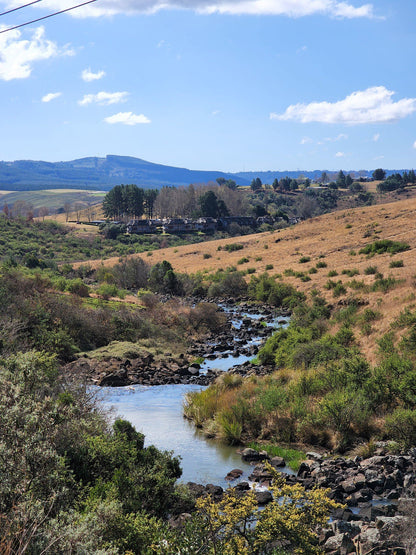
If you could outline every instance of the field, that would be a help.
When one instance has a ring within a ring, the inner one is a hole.
[[[72,205],[77,202],[88,204],[88,205],[100,203],[105,193],[97,191],[91,191],[79,189],[50,189],[48,190],[24,191],[1,191],[1,200],[2,204],[6,203],[10,206],[19,201],[25,202],[31,204],[35,210],[41,207],[46,207],[52,212],[61,209],[68,203]]]
[[[357,297],[372,310],[380,312],[383,316],[372,324],[372,333],[360,337],[361,349],[372,363],[376,359],[377,341],[389,328],[390,324],[404,308],[415,304],[416,270],[416,242],[415,223],[416,199],[410,198],[392,203],[336,212],[307,220],[290,228],[276,231],[212,241],[196,245],[173,247],[133,256],[140,256],[151,265],[167,259],[176,271],[190,274],[198,272],[210,273],[231,267],[247,272],[247,279],[266,271],[273,275],[277,274],[286,282],[307,293],[317,288],[333,305],[344,303],[349,296]],[[387,253],[371,256],[359,253],[360,249],[376,241],[385,239],[409,244],[410,250],[393,255]],[[385,291],[370,291],[381,273],[385,279],[391,277],[398,281],[385,286]],[[334,283],[341,281],[346,290],[345,294],[335,297],[333,289],[326,289],[330,280]],[[118,257],[102,260],[89,261],[92,267],[111,266],[119,261]],[[235,245],[242,245],[238,250],[232,250]]]

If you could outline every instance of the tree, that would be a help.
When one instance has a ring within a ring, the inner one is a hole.
[[[69,215],[71,211],[71,203],[67,201],[67,202],[64,203],[65,220],[67,223],[69,219]]]
[[[179,294],[180,285],[171,265],[168,261],[164,260],[162,262],[158,263],[151,269],[148,283],[151,290],[157,292],[171,294]]]
[[[149,219],[152,219],[153,217],[154,204],[158,195],[158,190],[156,189],[147,189],[145,190],[144,191],[144,202],[145,212]]]
[[[144,190],[140,188],[135,185],[126,185],[124,192],[124,199],[125,210],[128,215],[135,218],[139,218],[143,214],[144,210]]]
[[[44,221],[45,217],[49,214],[49,208],[44,206],[41,206],[38,211],[39,217],[42,217],[42,221]]]
[[[336,185],[337,183],[338,188],[345,188],[346,184],[344,171],[340,170],[337,176]]]
[[[323,185],[324,185],[329,182],[329,177],[326,171],[322,172],[320,180]]]
[[[353,181],[353,180],[350,174],[347,174],[345,177],[345,186],[348,188],[352,185]]]
[[[379,180],[384,180],[386,177],[386,173],[382,168],[378,168],[374,170],[372,174],[373,179],[378,181]]]
[[[262,183],[261,179],[258,177],[253,179],[250,185],[251,189],[256,192],[257,191],[261,190],[263,186]]]
[[[201,196],[198,201],[200,206],[201,215],[205,217],[213,217],[213,218],[217,217],[218,211],[218,201],[217,197],[213,191],[208,191]]]
[[[74,205],[74,210],[75,208],[77,222],[79,222],[80,221],[83,210],[85,210],[86,206],[87,206],[85,202],[77,201]]]

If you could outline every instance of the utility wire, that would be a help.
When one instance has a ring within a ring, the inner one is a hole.
[[[0,34],[8,32],[19,28],[28,25],[41,21],[72,10],[83,6],[98,1],[96,0],[89,0],[87,1],[82,3],[63,10],[58,11],[48,15],[32,20],[15,26],[1,30],[0,29]]]
[[[43,0],[35,0],[31,2],[12,9],[8,10],[4,12],[0,13],[0,16],[3,16],[11,13],[26,7],[30,6],[39,2]]]

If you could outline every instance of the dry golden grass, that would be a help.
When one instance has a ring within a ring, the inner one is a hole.
[[[341,303],[344,298],[353,295],[360,297],[366,306],[382,313],[382,318],[372,323],[373,332],[367,336],[362,335],[359,339],[363,351],[372,362],[375,358],[377,349],[376,339],[388,331],[391,323],[405,307],[415,303],[416,283],[416,241],[415,224],[416,198],[408,198],[393,203],[346,210],[317,217],[283,230],[230,238],[160,250],[133,256],[140,256],[149,263],[153,264],[167,259],[176,271],[183,273],[211,272],[233,266],[239,269],[255,268],[257,276],[265,271],[267,265],[274,265],[269,274],[282,273],[284,281],[292,284],[299,290],[309,294],[312,289],[317,289],[334,305]],[[374,266],[386,277],[390,276],[404,281],[386,293],[378,292],[365,293],[347,288],[347,294],[337,298],[323,286],[328,282],[328,271],[335,270],[339,275],[330,279],[347,284],[353,279],[371,285],[374,281],[374,275],[365,275],[364,270],[369,266]],[[370,259],[359,253],[360,249],[378,239],[388,239],[408,243],[411,250],[392,256],[388,254],[376,255]],[[287,268],[310,275],[310,281],[302,282],[299,278],[283,275]],[[104,261],[98,260],[90,261],[91,267],[112,266],[119,261],[118,256]],[[243,249],[228,253],[223,247],[233,243],[243,244]],[[328,267],[318,269],[317,273],[308,274],[310,268],[318,262],[325,262]],[[357,269],[360,273],[352,278],[342,274],[342,270]],[[403,260],[403,268],[389,268],[391,260]],[[311,258],[307,263],[299,262],[302,256]],[[237,264],[244,256],[250,262]]]

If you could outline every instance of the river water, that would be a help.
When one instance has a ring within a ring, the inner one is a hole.
[[[183,417],[183,403],[186,392],[204,389],[197,385],[176,385],[144,386],[138,385],[118,388],[101,388],[100,392],[106,405],[112,406],[118,415],[130,421],[145,437],[145,445],[153,445],[162,450],[172,451],[175,456],[180,456],[183,473],[180,481],[186,482],[191,481],[203,484],[212,483],[216,485],[226,486],[225,477],[230,470],[238,467],[245,472],[240,480],[246,480],[253,467],[242,461],[237,449],[206,438],[196,429],[194,425]],[[218,368],[224,371],[249,359],[247,356],[230,357],[206,361],[200,371],[206,371],[207,367]],[[233,322],[236,328],[240,325],[239,320],[233,316]],[[249,314],[249,318],[259,318],[257,314]],[[249,342],[259,342],[254,336]]]

